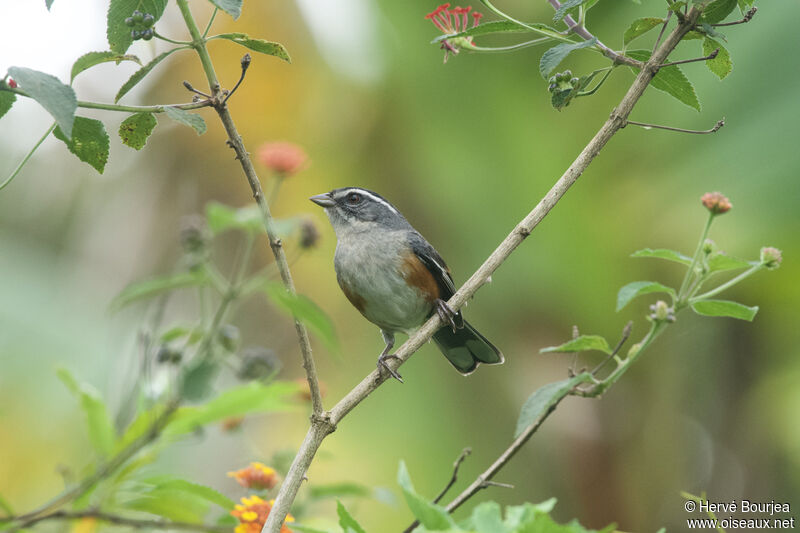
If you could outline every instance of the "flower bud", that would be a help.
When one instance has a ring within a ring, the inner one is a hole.
[[[763,247],[760,252],[760,262],[768,269],[772,270],[777,269],[780,265],[782,261],[782,254],[780,250],[776,248],[772,247]]]
[[[195,253],[203,251],[208,240],[208,234],[204,218],[198,215],[192,215],[183,218],[181,221],[180,242],[183,249],[186,253]]]
[[[715,251],[716,245],[714,241],[710,239],[706,239],[703,244],[703,253],[707,255],[711,255],[710,254]]]
[[[308,162],[308,157],[304,150],[299,146],[288,142],[269,142],[261,145],[258,151],[257,156],[258,160],[266,167],[282,177],[290,177],[306,167]]]
[[[281,361],[272,350],[258,346],[253,346],[245,349],[242,353],[242,361],[237,373],[237,377],[242,380],[253,380],[268,379],[280,370],[282,366]]]
[[[228,477],[235,478],[238,483],[245,488],[259,490],[268,490],[274,488],[278,482],[278,475],[275,470],[259,462],[252,462],[248,467],[232,472],[227,473]]]
[[[299,243],[301,248],[306,249],[315,247],[320,238],[320,234],[314,222],[309,219],[304,219],[301,224],[300,229],[300,239]]]
[[[157,362],[162,363],[177,364],[181,362],[183,355],[181,351],[171,347],[166,344],[162,344],[159,348],[156,354],[156,358]]]
[[[651,313],[649,317],[652,321],[662,322],[666,321],[671,323],[675,321],[674,309],[668,306],[666,302],[660,300],[650,306]]]
[[[18,86],[17,82],[12,78],[8,78],[7,81],[7,85],[11,88],[17,88]]]
[[[732,208],[732,205],[728,198],[718,192],[705,193],[701,198],[702,203],[712,214],[717,215],[724,214]]]
[[[238,349],[240,342],[240,333],[238,328],[230,324],[225,324],[220,329],[218,335],[218,339],[221,346],[230,352],[234,352]]]

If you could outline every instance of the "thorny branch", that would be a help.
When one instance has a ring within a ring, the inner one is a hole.
[[[613,135],[625,125],[630,112],[658,71],[659,67],[682,39],[696,24],[702,9],[695,6],[691,8],[644,65],[626,94],[608,119],[567,170],[538,204],[511,232],[470,278],[447,303],[454,310],[458,310],[484,283],[543,219],[576,181]],[[305,438],[282,484],[273,507],[263,529],[262,533],[278,533],[318,448],[326,437],[336,429],[338,423],[387,379],[388,374],[382,374],[376,369],[368,375],[330,410],[314,418]],[[551,409],[517,438],[512,445],[471,487],[447,506],[451,512],[478,490],[516,453],[550,413]],[[436,332],[442,323],[438,315],[434,315],[395,352],[397,358],[387,363],[396,370]]]

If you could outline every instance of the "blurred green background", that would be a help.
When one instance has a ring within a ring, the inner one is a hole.
[[[696,136],[629,127],[618,133],[565,198],[479,292],[466,310],[469,320],[504,351],[508,363],[461,378],[432,345],[424,347],[403,369],[406,385],[390,382],[361,405],[326,442],[309,475],[309,484],[352,480],[394,490],[398,461],[404,458],[420,493],[434,496],[449,478],[452,462],[464,446],[473,447],[457,489],[484,469],[510,441],[519,407],[535,388],[565,376],[570,358],[538,354],[539,349],[568,339],[572,326],[616,340],[627,319],[635,320],[634,339],[646,333],[647,297],[619,313],[614,312],[617,289],[629,281],[648,279],[679,285],[679,266],[628,256],[644,246],[693,251],[706,216],[698,198],[716,189],[730,196],[735,208],[715,223],[710,237],[731,254],[754,260],[761,245],[782,248],[785,262],[777,272],[760,273],[724,296],[761,308],[753,323],[683,314],[623,380],[601,400],[568,399],[497,479],[516,489],[489,488],[472,501],[494,498],[508,505],[557,497],[556,517],[598,527],[615,521],[623,531],[681,530],[687,517],[678,491],[707,492],[712,500],[788,501],[800,509],[800,330],[797,325],[800,296],[800,210],[798,131],[800,70],[782,65],[800,9],[796,2],[765,3],[751,24],[725,29],[735,69],[722,84],[701,64],[684,66],[704,106],[701,114],[650,88],[632,113],[633,120],[706,130],[724,116],[727,125],[716,135]],[[374,189],[391,200],[445,257],[460,285],[558,178],[619,102],[633,75],[619,67],[595,97],[579,99],[562,112],[553,111],[538,66],[541,48],[497,56],[461,54],[442,65],[442,52],[428,42],[438,33],[423,17],[435,3],[355,0],[250,2],[238,23],[220,14],[213,31],[240,31],[286,44],[294,63],[256,55],[243,87],[231,102],[232,113],[251,153],[264,141],[288,140],[306,147],[312,166],[283,185],[275,212],[281,218],[305,213],[319,223],[322,243],[293,263],[296,285],[334,318],[344,353],[337,361],[315,340],[316,358],[330,406],[371,370],[382,345],[377,329],[362,318],[340,293],[331,264],[336,240],[321,210],[307,201],[308,196],[350,184]],[[81,112],[104,120],[113,140],[110,161],[101,177],[51,137],[0,200],[0,493],[21,511],[45,500],[62,488],[61,467],[80,469],[88,457],[83,417],[53,371],[63,365],[101,390],[115,410],[123,405],[138,358],[136,337],[146,321],[144,306],[112,315],[109,300],[130,281],[171,271],[179,258],[179,220],[216,200],[240,207],[252,198],[214,113],[202,111],[210,129],[203,137],[160,116],[158,130],[139,154],[121,144],[114,134],[123,115]],[[173,446],[158,466],[238,497],[244,494],[224,473],[300,444],[308,420],[302,414],[247,418],[239,434],[212,431]],[[34,46],[37,24],[51,24],[62,38],[86,39],[89,49],[104,49],[103,1],[83,0],[89,22],[81,22],[68,1],[56,0],[52,10],[3,4],[0,19],[17,27],[15,44],[0,51],[0,71],[21,61],[14,51]],[[262,344],[277,350],[288,380],[303,376],[291,321],[262,301],[252,301],[235,316],[246,345]],[[195,55],[175,54],[125,100],[132,104],[187,102],[182,79],[202,88],[204,78]],[[0,160],[6,175],[49,124],[50,118],[31,102],[19,102],[0,123]],[[663,15],[663,2],[603,2],[592,10],[588,27],[610,46],[620,48],[622,32],[633,18]],[[83,75],[75,87],[80,98],[108,102],[136,65],[105,65]],[[396,531],[411,521],[400,499],[395,505],[365,500],[349,505],[368,531]],[[224,86],[235,84],[243,48],[215,40],[210,49]],[[501,7],[523,20],[550,21],[553,12],[546,2],[506,0]],[[598,55],[582,51],[561,65],[581,74],[604,65]],[[52,73],[66,80],[73,59],[42,50]],[[172,3],[158,31],[179,39],[185,35]],[[194,300],[179,297],[169,306],[168,319],[191,315]],[[140,42],[131,51],[150,59],[165,45]],[[216,249],[224,265],[238,244],[234,234]],[[698,41],[683,45],[672,59],[700,56]],[[191,3],[201,24],[210,14],[207,1]],[[259,266],[272,261],[264,242],[255,257]],[[322,506],[312,514],[333,517],[333,507]],[[651,48],[653,34],[633,47]]]

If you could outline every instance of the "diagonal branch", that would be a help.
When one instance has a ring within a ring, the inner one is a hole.
[[[659,67],[682,39],[694,26],[702,11],[696,7],[692,7],[685,17],[667,37],[640,71],[626,94],[607,120],[566,171],[534,209],[517,225],[480,267],[447,303],[454,310],[459,310],[500,266],[544,218],[575,182],[616,132],[624,126],[631,111],[657,72]],[[281,486],[274,505],[262,531],[264,533],[278,533],[318,448],[326,437],[335,430],[338,423],[387,379],[388,374],[382,374],[376,369],[369,374],[346,395],[329,411],[314,418],[305,438]],[[412,356],[443,325],[438,315],[434,313],[395,353],[397,357],[387,363],[395,370]]]
[[[88,519],[92,519],[116,525],[123,526],[134,529],[184,531],[215,533],[230,533],[232,527],[207,524],[184,522],[177,522],[158,519],[151,519],[131,518],[95,510],[88,510],[84,511],[59,511],[32,519],[25,524],[27,528],[39,522],[46,521],[62,521]],[[14,517],[0,517],[3,521],[7,518],[13,521]]]

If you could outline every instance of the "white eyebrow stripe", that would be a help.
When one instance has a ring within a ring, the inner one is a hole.
[[[349,194],[353,192],[366,196],[370,198],[374,201],[381,204],[390,209],[393,213],[399,214],[396,208],[383,199],[376,196],[363,189],[357,188],[352,188],[344,191],[345,195]]]

